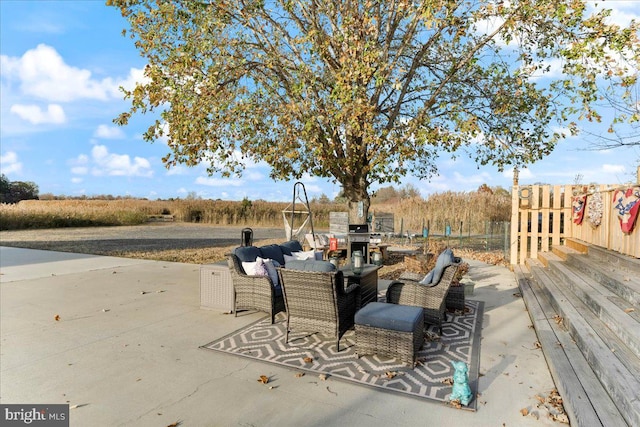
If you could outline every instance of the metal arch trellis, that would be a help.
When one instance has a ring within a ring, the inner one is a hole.
[[[302,182],[296,182],[294,185],[292,203],[287,206],[282,212],[285,225],[286,239],[291,240],[295,234],[299,238],[300,232],[304,230],[308,223],[309,224],[314,242],[316,238],[313,223],[312,214],[305,187]],[[306,217],[298,229],[294,229],[295,217],[296,214],[306,214]],[[302,203],[307,210],[296,210],[296,203]],[[287,214],[290,214],[290,224],[287,218]]]

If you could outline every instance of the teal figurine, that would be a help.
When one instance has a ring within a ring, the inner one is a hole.
[[[468,367],[464,362],[458,361],[452,361],[451,363],[455,370],[453,377],[454,382],[452,392],[449,398],[450,401],[458,400],[462,405],[467,406],[472,399],[472,394],[468,380]]]

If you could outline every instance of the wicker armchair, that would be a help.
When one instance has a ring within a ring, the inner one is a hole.
[[[274,286],[269,276],[251,276],[244,273],[239,258],[234,254],[230,254],[228,258],[228,263],[234,290],[234,315],[237,316],[237,310],[254,310],[266,312],[271,316],[271,322],[273,325],[275,316],[280,311],[284,310],[284,302],[281,290]]]
[[[424,309],[424,319],[425,325],[433,324],[439,327],[440,335],[442,332],[442,324],[446,319],[446,303],[445,301],[459,264],[455,263],[445,267],[440,280],[435,286],[430,286],[419,284],[415,277],[411,277],[404,275],[390,285],[387,290],[387,302],[397,304],[421,307]]]
[[[278,268],[278,272],[282,286],[287,314],[286,323],[286,342],[288,343],[290,330],[296,330],[310,332],[316,332],[337,337],[337,351],[339,351],[339,340],[345,332],[354,326],[354,317],[357,310],[360,306],[360,288],[358,284],[351,284],[345,289],[343,274],[341,271],[326,272],[304,271],[285,268]]]

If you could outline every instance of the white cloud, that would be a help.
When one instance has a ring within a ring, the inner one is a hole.
[[[204,185],[214,187],[224,187],[231,186],[236,187],[241,186],[244,184],[242,180],[237,178],[217,178],[200,176],[196,178],[195,183],[200,185]]]
[[[628,26],[632,20],[640,21],[640,16],[639,9],[636,1],[605,1],[607,2],[590,3],[589,6],[593,7],[594,10],[609,9],[611,10],[611,14],[607,20],[608,23],[623,26]]]
[[[93,135],[93,137],[97,138],[106,139],[121,139],[125,137],[124,132],[118,127],[114,126],[110,126],[102,124],[98,126]]]
[[[142,79],[142,70],[132,68],[125,79],[117,80],[110,78],[99,80],[94,79],[90,70],[74,67],[66,64],[63,59],[54,48],[40,43],[35,49],[31,49],[25,52],[22,57],[10,57],[3,54],[0,58],[3,80],[15,80],[19,82],[22,93],[41,99],[58,102],[68,102],[80,99],[94,99],[106,101],[110,99],[123,97],[119,90],[120,85],[130,88],[138,81]]]
[[[133,162],[128,154],[123,155],[110,153],[105,145],[97,145],[92,148],[91,159],[93,162],[92,174],[98,176],[132,176],[151,177],[153,174],[149,160],[139,157],[134,157]]]
[[[46,111],[43,111],[38,105],[26,105],[16,104],[11,106],[10,111],[18,116],[23,120],[35,125],[42,124],[62,124],[66,122],[66,116],[62,107],[57,104],[49,104]]]
[[[83,179],[78,177],[73,177],[71,180],[72,183],[74,184],[78,184],[83,182]]]
[[[71,168],[71,173],[78,175],[86,175],[88,172],[88,167],[84,166],[77,166]]]
[[[524,168],[520,169],[518,174],[519,182],[525,181],[529,181],[535,178],[534,174],[531,172],[529,168]],[[513,173],[514,169],[513,167],[503,171],[502,175],[506,178],[514,179],[513,178]]]
[[[622,173],[626,172],[626,169],[624,165],[603,164],[602,167],[602,171],[606,173],[616,174],[618,173]]]
[[[169,176],[174,176],[187,175],[189,172],[189,167],[182,165],[177,165],[172,167],[166,171],[166,175]]]
[[[0,155],[0,169],[2,173],[6,175],[9,174],[21,172],[22,168],[22,163],[18,159],[18,157],[16,153],[12,151],[7,151],[4,155]]]

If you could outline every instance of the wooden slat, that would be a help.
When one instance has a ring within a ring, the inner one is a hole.
[[[632,233],[623,233],[617,216],[613,208],[612,198],[615,190],[624,187],[605,185],[600,185],[596,188],[602,195],[604,208],[600,227],[592,227],[587,219],[588,211],[585,211],[585,217],[582,224],[574,224],[572,220],[572,207],[573,185],[539,186],[535,185],[526,187],[514,186],[512,194],[511,237],[510,247],[512,264],[523,264],[529,256],[536,257],[538,252],[538,241],[541,240],[540,249],[543,253],[549,251],[549,239],[552,245],[558,245],[566,238],[575,238],[591,244],[613,250],[640,259],[640,218]],[[541,215],[542,229],[538,232],[538,216]],[[587,196],[587,202],[594,191],[592,187]],[[551,228],[549,224],[551,214],[553,214]]]
[[[510,222],[511,229],[510,238],[510,259],[512,264],[516,264],[518,259],[518,249],[519,235],[518,231],[519,205],[519,194],[518,196],[519,189],[518,185],[512,188],[511,224]]]

